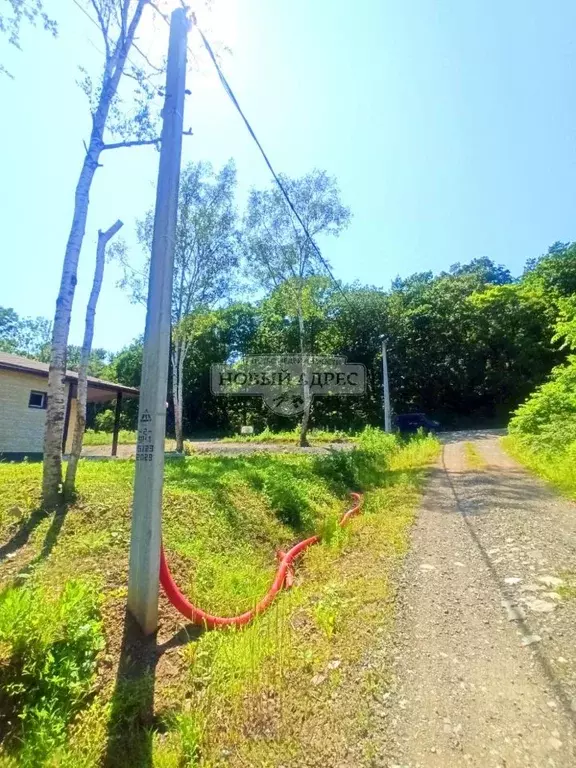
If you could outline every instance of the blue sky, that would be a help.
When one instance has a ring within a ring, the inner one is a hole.
[[[438,272],[456,262],[487,255],[519,274],[526,259],[541,254],[553,241],[575,239],[576,183],[576,4],[571,0],[505,0],[363,0],[355,4],[341,0],[215,0],[220,3],[213,34],[233,49],[222,61],[230,82],[277,170],[296,176],[318,166],[338,177],[344,201],[353,209],[352,225],[339,239],[320,243],[338,278],[388,287],[392,277],[430,269]],[[0,54],[16,79],[0,78],[2,170],[0,181],[2,232],[0,305],[13,307],[23,315],[52,315],[71,215],[74,189],[89,128],[88,104],[76,84],[79,64],[96,75],[100,64],[98,32],[70,0],[46,1],[62,27],[58,41],[32,29],[24,32],[22,54],[1,43]],[[70,341],[80,343],[93,263],[97,230],[122,217],[126,242],[136,251],[133,222],[153,203],[158,154],[150,147],[106,153],[93,186],[89,221],[81,260]],[[186,123],[195,134],[184,142],[183,160],[208,159],[218,166],[233,156],[238,166],[240,206],[250,186],[268,184],[268,172],[202,53],[195,32],[190,41],[198,52],[196,69],[189,75]],[[107,271],[96,323],[95,345],[117,350],[143,331],[144,315],[115,285],[119,274],[113,266]]]

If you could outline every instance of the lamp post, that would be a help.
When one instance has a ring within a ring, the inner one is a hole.
[[[385,432],[392,433],[391,414],[388,373],[387,356],[387,350],[386,337],[382,334],[380,337],[382,348],[382,364],[383,386],[383,399],[384,421],[384,426]]]

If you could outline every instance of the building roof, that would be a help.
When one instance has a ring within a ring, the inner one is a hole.
[[[48,364],[24,357],[0,351],[0,369],[11,370],[27,373],[44,377],[48,376],[49,368]],[[116,393],[121,392],[129,396],[136,397],[140,394],[138,389],[114,382],[105,381],[88,375],[87,379],[89,388],[110,391]],[[71,382],[78,382],[78,372],[67,370],[65,377],[66,381]]]

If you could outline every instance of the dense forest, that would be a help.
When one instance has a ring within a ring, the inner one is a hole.
[[[312,413],[312,426],[349,430],[382,422],[380,335],[387,337],[391,396],[395,412],[423,411],[447,426],[507,425],[511,413],[554,372],[553,387],[565,387],[574,379],[575,359],[568,354],[576,345],[574,326],[576,282],[576,244],[557,242],[541,257],[529,260],[522,275],[516,278],[487,258],[475,259],[436,275],[426,272],[394,280],[389,290],[355,284],[339,287],[326,277],[310,276],[304,282],[302,307],[305,319],[306,348],[314,354],[342,354],[350,361],[366,365],[368,390],[363,398],[315,398]],[[290,280],[285,281],[257,302],[238,301],[200,313],[184,366],[183,430],[187,436],[211,430],[230,432],[243,423],[275,429],[294,427],[296,422],[273,414],[255,397],[219,398],[210,394],[209,365],[247,355],[299,351],[298,320],[294,313]],[[46,360],[49,325],[44,319],[20,318],[12,309],[0,309],[0,349]],[[143,342],[137,340],[116,355],[99,349],[92,352],[90,374],[135,386],[139,385]],[[90,414],[91,425],[105,429],[111,425],[111,410]],[[68,366],[73,369],[78,356],[78,347],[69,347]],[[135,410],[126,410],[123,427],[134,427]],[[535,418],[526,405],[521,419]]]

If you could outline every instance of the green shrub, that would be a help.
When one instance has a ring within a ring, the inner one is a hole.
[[[546,479],[572,498],[576,498],[576,355],[570,355],[566,363],[555,368],[547,382],[539,387],[535,391],[516,411],[509,425],[509,436],[504,439],[504,446],[510,453],[527,467]]]
[[[9,735],[4,749],[17,752],[20,766],[38,766],[66,740],[68,726],[92,689],[95,677],[97,655],[104,645],[97,592],[89,583],[70,580],[59,592],[53,593],[44,588],[30,586],[6,588],[0,595],[0,728]]]
[[[115,409],[111,407],[97,413],[94,420],[94,424],[97,431],[109,432],[110,433],[113,431],[115,419]],[[123,410],[120,415],[120,429],[129,431],[133,424],[133,420],[127,412]]]
[[[381,483],[389,466],[391,456],[399,450],[400,440],[397,435],[386,433],[379,428],[367,427],[359,434],[355,450],[349,451],[333,451],[326,455],[317,456],[315,463],[315,471],[321,476],[329,480],[337,493],[347,490],[364,490],[376,486]]]
[[[357,468],[358,460],[358,452],[334,450],[328,454],[315,457],[314,464],[314,468],[316,473],[327,480],[332,486],[336,493],[342,494],[349,490],[357,489],[360,485]]]
[[[564,450],[576,440],[576,356],[570,355],[567,364],[555,368],[549,380],[537,389],[516,411],[509,425],[509,431],[540,450]]]

